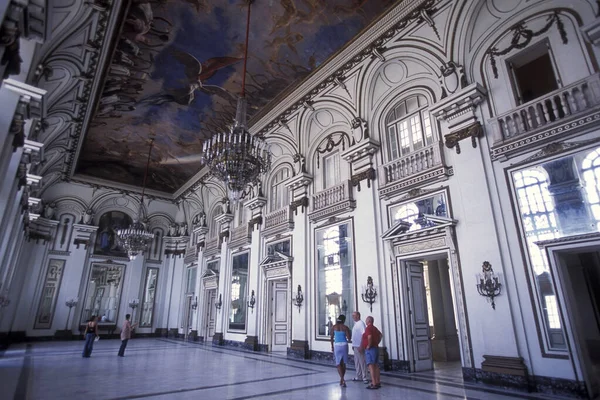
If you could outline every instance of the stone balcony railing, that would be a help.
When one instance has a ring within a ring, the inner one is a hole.
[[[580,124],[578,118],[596,108],[600,105],[600,74],[595,74],[552,92],[544,96],[531,101],[494,118],[489,121],[492,128],[495,142],[492,151],[492,157],[497,158],[514,151],[526,144],[539,142],[557,135],[563,135],[574,127],[587,123],[584,118]],[[522,139],[527,142],[517,143]]]
[[[311,203],[311,213],[309,214],[309,218],[314,221],[326,218],[335,215],[350,211],[356,207],[356,203],[353,197],[352,185],[348,179],[340,184],[326,189],[313,195]]]
[[[251,242],[251,238],[252,232],[249,228],[249,224],[244,222],[239,226],[231,230],[231,235],[229,239],[229,245],[232,247],[248,244]]]
[[[293,213],[290,206],[286,206],[282,208],[272,212],[265,215],[265,221],[263,227],[263,235],[272,235],[284,232],[288,230],[293,229],[294,224],[293,219]]]
[[[449,174],[449,169],[444,164],[442,149],[442,141],[424,147],[407,155],[387,163],[379,167],[379,173],[380,195],[385,198],[390,197],[394,194],[405,190],[418,184],[446,178]]]

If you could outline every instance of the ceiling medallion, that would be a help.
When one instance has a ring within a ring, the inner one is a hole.
[[[145,225],[140,221],[143,204],[150,159],[154,138],[150,138],[150,148],[143,183],[142,193],[137,217],[129,227],[116,230],[118,243],[127,253],[130,261],[134,260],[138,254],[142,253],[147,249],[149,244],[155,236],[147,230]]]
[[[253,0],[249,0],[248,5],[247,22],[241,96],[238,99],[235,119],[233,127],[227,132],[216,133],[203,144],[203,161],[208,166],[210,174],[225,184],[228,190],[228,195],[231,201],[236,202],[243,196],[248,186],[257,183],[261,174],[269,171],[271,164],[271,153],[264,139],[251,135],[247,128],[246,122],[247,116],[247,107],[245,95],[245,84],[248,49],[250,11]]]

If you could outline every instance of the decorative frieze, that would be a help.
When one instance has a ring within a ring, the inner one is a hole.
[[[367,187],[370,188],[371,186],[371,181],[376,179],[376,173],[374,168],[370,168],[357,174],[352,175],[351,180],[351,182],[353,187],[357,187],[358,191],[362,190],[361,189],[360,182],[366,179],[367,181]]]

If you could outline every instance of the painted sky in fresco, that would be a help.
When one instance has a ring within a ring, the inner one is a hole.
[[[151,161],[148,187],[172,193],[199,171],[202,141],[218,130],[226,129],[233,119],[236,97],[240,94],[247,7],[242,0],[158,0],[147,3],[134,2],[129,11],[95,116],[86,135],[76,172],[141,187],[148,151],[148,138],[154,133],[156,139]],[[302,80],[392,4],[394,0],[256,0],[252,6],[251,28],[246,86],[250,117],[286,88]]]

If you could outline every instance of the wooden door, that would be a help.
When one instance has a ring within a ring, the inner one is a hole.
[[[206,318],[206,336],[205,340],[210,341],[214,335],[215,331],[215,322],[216,310],[215,306],[216,296],[216,289],[211,289],[207,291],[207,301],[205,302],[206,306],[205,312]]]
[[[411,331],[413,367],[412,372],[430,370],[434,367],[433,366],[432,352],[429,331],[428,310],[424,277],[423,264],[413,261],[405,261],[408,286],[408,290],[409,318],[411,326]]]
[[[272,332],[271,345],[271,351],[286,351],[289,346],[289,311],[290,307],[289,302],[288,284],[287,280],[280,280],[278,281],[273,281],[271,285],[272,297],[271,328]]]

